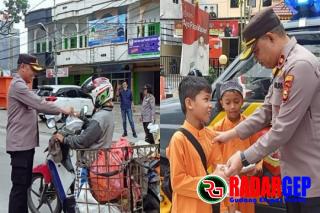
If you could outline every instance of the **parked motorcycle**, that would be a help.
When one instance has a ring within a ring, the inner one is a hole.
[[[49,141],[49,145],[45,152],[49,151],[44,163],[36,166],[33,168],[32,181],[30,188],[28,190],[28,206],[32,213],[40,213],[42,209],[47,207],[51,213],[58,213],[62,210],[65,212],[71,213],[75,212],[74,184],[75,178],[75,172],[71,160],[69,147],[56,141],[55,142],[52,136]],[[46,115],[46,123],[48,128],[55,128],[56,130],[53,135],[58,132],[66,136],[80,133],[84,122],[78,118],[69,116],[63,124],[58,129],[57,123],[61,118],[61,116],[54,116]],[[85,106],[81,113],[85,113],[88,110]]]

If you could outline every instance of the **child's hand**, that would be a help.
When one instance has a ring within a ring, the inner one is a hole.
[[[213,175],[217,175],[224,179],[228,182],[229,180],[229,178],[225,175],[224,170],[225,170],[225,166],[220,164],[218,164],[215,170],[212,174]]]

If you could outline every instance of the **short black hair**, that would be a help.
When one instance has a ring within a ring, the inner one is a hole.
[[[191,98],[193,101],[197,95],[202,91],[209,92],[207,93],[212,93],[212,89],[210,84],[208,82],[204,77],[191,76],[187,76],[180,82],[178,92],[179,90],[179,98],[181,106],[181,108],[184,114],[186,114],[186,110],[185,101],[186,98]]]
[[[152,94],[152,86],[150,84],[146,84],[145,83],[144,88],[147,88],[147,93]]]

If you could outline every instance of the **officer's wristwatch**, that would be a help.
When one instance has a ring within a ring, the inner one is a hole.
[[[244,152],[241,152],[240,154],[242,165],[245,167],[250,165],[250,164],[245,157]]]

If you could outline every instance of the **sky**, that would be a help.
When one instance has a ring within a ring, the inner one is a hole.
[[[15,24],[14,23],[14,28],[16,28],[20,30],[20,53],[27,53],[27,32],[27,28],[24,27],[24,20],[23,20],[19,22],[21,23]],[[54,0],[28,0],[29,7],[28,12],[34,10],[51,7],[54,5]],[[5,10],[4,1],[0,1],[0,10]],[[67,1],[68,0],[56,0],[56,4],[59,3]]]

